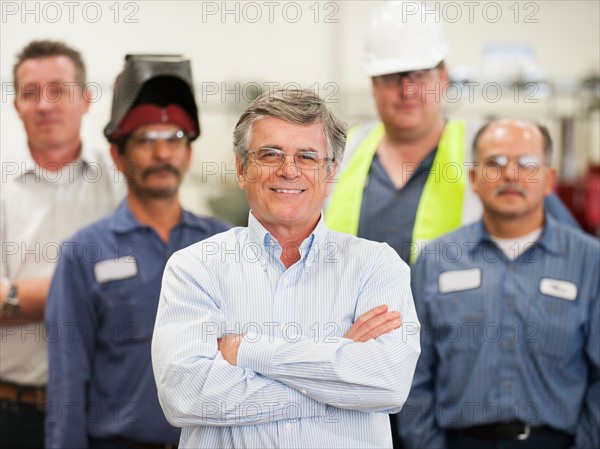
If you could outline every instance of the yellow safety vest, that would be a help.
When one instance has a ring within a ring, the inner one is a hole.
[[[411,263],[415,261],[422,243],[438,237],[459,227],[463,222],[463,209],[468,180],[468,168],[465,164],[465,121],[449,121],[446,125],[437,150],[430,173],[424,187],[416,214],[412,237]],[[331,195],[325,215],[327,226],[333,230],[357,235],[364,188],[376,150],[384,134],[384,125],[380,123],[372,129],[358,145],[340,175]],[[348,135],[348,143],[359,133],[360,128],[353,128]]]

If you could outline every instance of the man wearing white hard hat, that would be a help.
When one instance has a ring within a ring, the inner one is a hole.
[[[470,190],[468,180],[470,161],[470,141],[477,128],[459,120],[447,121],[444,116],[444,105],[440,94],[448,83],[448,72],[444,61],[449,50],[439,18],[431,11],[422,10],[422,2],[387,2],[374,12],[367,29],[364,62],[366,72],[372,79],[372,91],[381,121],[354,128],[349,131],[344,162],[340,168],[340,177],[331,194],[325,218],[330,228],[372,240],[389,243],[406,262],[414,262],[419,251],[426,242],[480,218],[482,210],[480,201]],[[546,211],[559,221],[578,226],[565,207],[554,194],[546,200]]]
[[[429,9],[425,15],[421,2],[407,2],[389,1],[378,8],[370,18],[365,37],[364,68],[372,80],[372,91],[381,121],[355,127],[349,131],[345,153],[338,180],[331,193],[325,215],[327,225],[332,229],[372,240],[389,243],[407,263],[414,263],[422,247],[429,241],[481,218],[482,208],[480,200],[471,190],[468,179],[471,156],[471,140],[480,124],[471,124],[458,120],[446,121],[441,93],[448,83],[448,73],[445,63],[449,48],[440,19]],[[578,227],[575,221],[556,195],[552,194],[545,198],[545,209],[555,220]],[[395,417],[391,415],[395,449],[402,447],[396,431]]]

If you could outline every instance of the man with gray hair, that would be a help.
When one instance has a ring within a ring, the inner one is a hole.
[[[346,127],[312,90],[280,90],[263,94],[242,114],[234,132],[237,175],[251,207],[248,228],[236,228],[173,254],[165,270],[152,347],[153,367],[161,405],[169,422],[182,428],[180,447],[388,447],[392,445],[388,414],[399,411],[405,401],[419,353],[419,329],[409,284],[409,268],[387,244],[372,242],[326,229],[321,211],[342,157]]]

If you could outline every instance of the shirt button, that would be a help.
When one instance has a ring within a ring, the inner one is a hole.
[[[508,390],[509,389],[511,388],[511,383],[509,381],[505,381],[503,384],[504,389]]]
[[[285,429],[288,431],[291,431],[292,427],[292,424],[288,423],[285,425]]]
[[[288,286],[289,284],[289,280],[287,279],[283,279],[282,283],[283,283],[284,286]]]
[[[305,395],[307,394],[307,391],[305,390],[301,390],[301,393]]]

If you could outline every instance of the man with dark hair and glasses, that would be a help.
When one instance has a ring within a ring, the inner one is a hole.
[[[483,219],[429,243],[421,253],[412,271],[412,287],[419,318],[422,324],[421,343],[422,350],[409,398],[399,416],[399,428],[407,448],[556,449],[600,447],[600,241],[558,222],[545,211],[543,200],[552,190],[556,172],[551,167],[551,141],[545,128],[517,120],[503,120],[487,124],[476,136],[473,147],[476,165],[472,171],[473,189],[483,204]]]
[[[279,90],[259,96],[240,117],[234,132],[237,175],[251,207],[248,228],[236,228],[185,249],[172,256],[165,271],[152,346],[152,361],[161,404],[170,423],[182,427],[181,446],[242,448],[267,447],[321,448],[392,447],[388,413],[398,411],[406,398],[419,352],[419,328],[410,291],[408,267],[389,246],[328,230],[323,221],[322,208],[341,159],[345,141],[345,126],[313,91]]]
[[[113,160],[127,182],[128,195],[114,213],[76,233],[63,248],[51,286],[46,311],[47,328],[55,330],[60,337],[49,340],[49,368],[48,399],[52,407],[46,417],[46,448],[113,448],[118,449],[176,447],[180,430],[169,425],[160,407],[151,368],[150,347],[163,270],[169,257],[176,251],[227,229],[228,225],[215,219],[196,216],[182,208],[177,192],[190,163],[192,142],[200,133],[189,61],[172,55],[158,56],[128,55],[123,71],[117,79],[110,123],[105,130]]]

